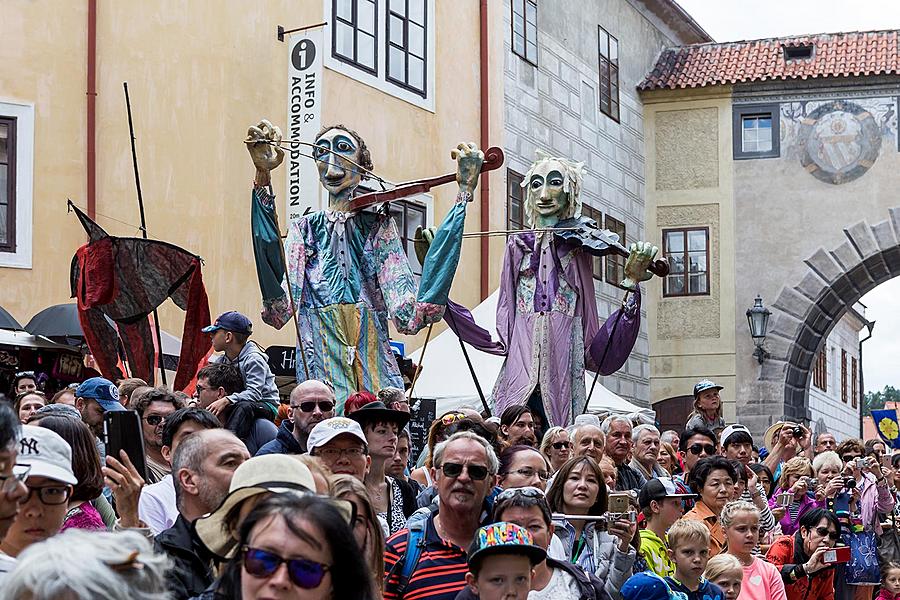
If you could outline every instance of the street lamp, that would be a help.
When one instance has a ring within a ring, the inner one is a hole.
[[[752,307],[746,311],[750,333],[756,348],[753,354],[761,365],[770,355],[763,347],[767,333],[767,329],[769,318],[771,313],[763,304],[762,298],[757,296]]]

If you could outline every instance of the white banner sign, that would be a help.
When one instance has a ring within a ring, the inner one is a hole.
[[[288,77],[288,112],[286,138],[312,143],[321,127],[321,110],[324,90],[323,81],[324,41],[323,28],[319,27],[291,35],[288,45],[289,56]],[[304,214],[308,207],[317,212],[322,209],[318,174],[315,162],[308,157],[313,154],[311,147],[295,143],[290,145],[287,160],[286,213],[288,223]]]

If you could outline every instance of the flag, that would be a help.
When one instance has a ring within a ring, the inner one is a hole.
[[[900,448],[900,422],[898,422],[898,418],[896,410],[872,410],[871,413],[879,435],[888,447],[895,449]]]

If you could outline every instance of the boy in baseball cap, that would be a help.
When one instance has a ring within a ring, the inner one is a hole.
[[[530,590],[534,566],[546,559],[546,551],[537,546],[528,530],[512,523],[498,522],[477,530],[468,552],[468,572],[465,579],[469,587],[458,595],[456,599],[505,600],[526,600]]]
[[[687,498],[696,498],[694,494],[680,493],[670,477],[651,478],[641,489],[638,498],[639,506],[646,520],[646,528],[639,531],[641,540],[640,551],[649,569],[661,577],[674,575],[675,565],[668,554],[667,532],[671,526],[683,516],[684,512],[683,500]]]
[[[105,412],[112,411],[127,410],[121,404],[118,388],[110,380],[100,377],[88,378],[75,389],[75,407],[81,415],[82,419],[99,439],[103,437],[103,420]]]
[[[684,429],[701,427],[709,429],[717,433],[721,432],[726,426],[722,411],[722,406],[719,392],[724,388],[710,380],[705,379],[698,382],[693,389],[694,409]]]

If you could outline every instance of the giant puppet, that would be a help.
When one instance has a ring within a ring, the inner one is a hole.
[[[279,329],[295,316],[298,332],[297,380],[324,379],[333,382],[340,412],[348,395],[358,390],[376,391],[389,386],[403,388],[403,382],[389,343],[388,317],[401,333],[413,334],[443,317],[449,290],[458,263],[467,204],[472,199],[485,155],[473,144],[461,144],[450,153],[457,161],[458,198],[434,236],[423,262],[421,279],[417,286],[392,216],[385,211],[355,211],[350,209],[358,186],[373,170],[369,149],[359,134],[341,125],[326,127],[316,138],[311,158],[316,160],[320,181],[328,193],[328,208],[291,221],[284,245],[285,266],[280,259],[280,240],[274,218],[274,197],[270,184],[270,171],[282,163],[281,132],[266,121],[248,130],[247,146],[257,170],[252,197],[252,219],[257,267],[263,299],[262,320]]]
[[[500,280],[496,325],[499,341],[492,340],[490,332],[476,325],[469,311],[451,301],[444,319],[462,340],[481,350],[506,357],[492,394],[495,413],[500,415],[508,406],[527,404],[545,416],[549,425],[568,426],[586,405],[585,368],[607,375],[618,370],[626,360],[638,335],[640,324],[640,292],[638,284],[652,276],[649,270],[658,249],[647,243],[632,244],[625,267],[626,278],[621,284],[633,296],[600,327],[597,313],[592,272],[592,257],[624,250],[615,234],[597,228],[594,222],[581,216],[580,194],[583,176],[583,164],[540,152],[521,184],[526,191],[525,213],[531,229],[508,236]],[[665,267],[652,266],[658,272]]]

